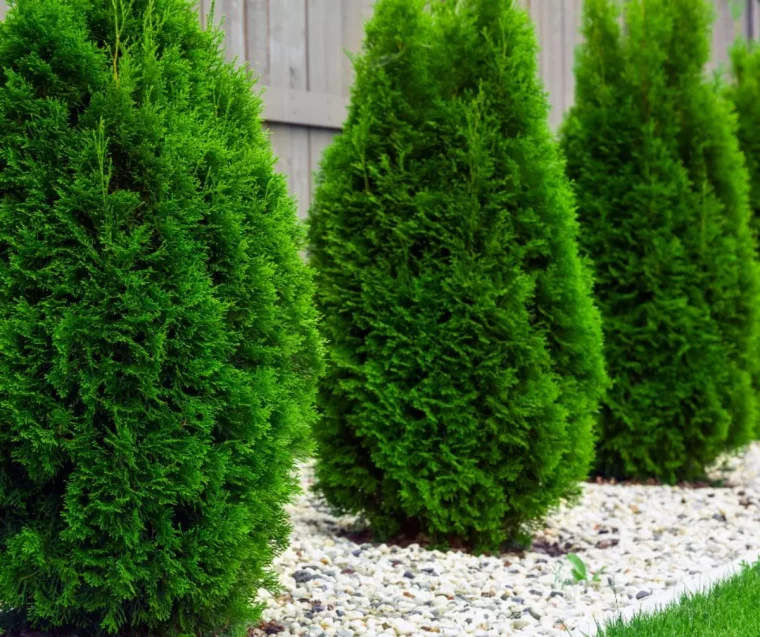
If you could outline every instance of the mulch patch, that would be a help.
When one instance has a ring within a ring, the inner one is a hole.
[[[347,539],[358,545],[365,544],[370,544],[377,545],[384,544],[401,548],[406,548],[413,544],[418,544],[425,547],[432,545],[430,539],[422,534],[411,532],[401,533],[393,537],[387,538],[381,541],[376,538],[370,529],[360,529],[356,530],[348,529],[338,529],[336,535]]]
[[[533,542],[530,550],[535,553],[545,554],[547,556],[555,558],[564,556],[572,552],[578,553],[583,551],[583,549],[575,546],[570,542],[566,542],[562,544],[558,542],[549,542],[542,539],[538,539]]]
[[[248,629],[248,637],[258,637],[262,635],[275,635],[285,631],[286,630],[285,626],[275,621],[263,621],[256,626]]]

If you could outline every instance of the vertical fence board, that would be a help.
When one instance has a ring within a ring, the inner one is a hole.
[[[562,104],[563,114],[574,104],[575,81],[574,73],[575,51],[582,40],[580,32],[582,17],[583,0],[566,0],[564,20],[563,41],[563,68],[562,89],[563,95]]]
[[[345,65],[350,64],[342,48],[343,30],[343,3],[332,0],[309,0],[308,27],[309,90],[321,93],[340,95],[343,91]],[[334,132],[321,129],[309,129],[309,173],[310,177],[309,204],[313,201],[315,180],[322,154],[334,136]]]
[[[269,11],[270,54],[270,85],[304,91],[308,90],[307,21],[307,0],[270,0]],[[287,125],[272,125],[272,142],[274,150],[279,158],[277,169],[287,175],[291,193],[297,198],[300,216],[305,215],[309,205],[310,179],[309,163],[310,159],[309,144],[309,128]]]
[[[760,36],[760,2],[757,0],[747,0],[747,36],[754,39],[758,39]]]
[[[540,46],[539,59],[540,72],[546,89],[549,93],[549,101],[551,106],[550,119],[553,125],[557,123],[563,114],[563,74],[564,60],[562,43],[564,10],[562,5],[554,0],[531,0],[531,12],[537,28],[538,41]]]
[[[306,16],[306,9],[305,0],[270,0],[269,8],[270,60],[270,85],[302,90],[307,90]]]
[[[341,3],[341,32],[342,30],[341,42],[343,50],[343,57],[341,73],[342,79],[341,94],[348,96],[353,79],[353,69],[352,64],[348,56],[349,53],[355,53],[359,51],[361,44],[362,37],[361,22],[361,14],[359,4],[356,0],[334,0]]]
[[[309,167],[311,155],[309,148],[309,130],[302,127],[278,124],[270,125],[274,150],[279,159],[277,169],[287,177],[290,192],[297,202],[299,217],[304,218],[307,214],[310,201],[311,185],[311,177]]]
[[[341,46],[342,34],[342,5],[334,0],[308,0],[308,82],[309,90],[329,94],[340,95],[342,91],[343,51]]]
[[[245,30],[246,26],[245,11],[245,0],[216,0],[215,4],[216,22],[221,21],[222,27],[225,34],[225,55],[227,60],[231,62],[237,60],[238,64],[246,63],[246,45]]]
[[[374,0],[331,0],[336,7],[339,3],[342,8],[342,36],[341,40],[343,49],[349,54],[357,54],[361,49],[364,33],[364,24],[372,15]],[[342,54],[342,94],[348,96],[353,79],[353,66],[347,54]]]
[[[257,76],[261,85],[270,83],[269,20],[269,0],[243,0],[246,4],[245,17],[246,21],[245,28],[245,56],[251,68]]]

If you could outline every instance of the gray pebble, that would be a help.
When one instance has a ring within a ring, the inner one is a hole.
[[[303,570],[298,571],[294,572],[292,576],[294,580],[298,583],[305,583],[312,580],[317,576],[307,571]]]

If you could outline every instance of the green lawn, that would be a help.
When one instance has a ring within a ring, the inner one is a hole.
[[[657,614],[649,616],[639,616],[627,623],[621,621],[613,622],[599,633],[599,637],[760,637],[760,562],[752,567],[748,567],[739,575],[714,588],[708,593],[684,597],[681,602]]]

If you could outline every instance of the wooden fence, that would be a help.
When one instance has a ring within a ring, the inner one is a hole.
[[[260,77],[259,85],[265,92],[265,119],[272,132],[272,141],[279,160],[279,169],[288,176],[291,189],[298,201],[300,214],[305,215],[312,197],[313,177],[323,150],[340,129],[345,114],[352,77],[352,67],[346,52],[357,52],[361,45],[364,23],[372,13],[373,0],[215,0],[215,20],[223,19],[227,57],[249,64]],[[575,48],[580,41],[579,28],[583,0],[521,0],[528,8],[536,24],[541,48],[539,64],[552,106],[551,119],[555,126],[573,101],[574,88],[573,65]],[[713,68],[726,61],[728,49],[737,36],[757,37],[760,33],[760,0],[712,0],[716,6]],[[201,23],[206,24],[212,0],[200,0]],[[737,20],[733,8],[738,3],[744,11]],[[0,19],[5,11],[4,0],[0,0]]]

